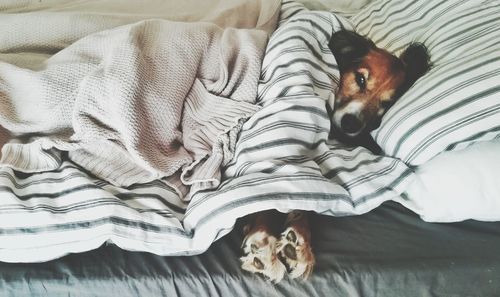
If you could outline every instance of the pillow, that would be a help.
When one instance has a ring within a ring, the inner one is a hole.
[[[351,19],[357,31],[372,39],[377,45],[399,55],[411,41],[423,42],[428,48],[433,68],[412,86],[385,115],[379,128],[372,132],[373,137],[387,155],[399,158],[411,165],[421,165],[441,152],[464,148],[474,143],[493,139],[500,135],[500,18],[499,1],[464,0],[453,1],[379,0],[369,4]]]
[[[478,143],[462,151],[445,152],[425,164],[418,167],[415,173],[416,177],[407,189],[405,195],[398,199],[399,202],[420,215],[422,219],[432,222],[453,222],[471,219],[486,221],[500,221],[500,175],[498,171],[500,167],[500,141]]]

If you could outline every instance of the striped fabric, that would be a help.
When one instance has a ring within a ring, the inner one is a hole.
[[[384,118],[380,127],[373,135],[386,154],[399,158],[412,165],[421,165],[441,152],[464,148],[474,143],[500,138],[500,0],[466,0],[444,1],[402,0],[378,0],[366,7],[351,19],[357,30],[374,40],[377,45],[399,54],[410,41],[421,41],[428,47],[434,67],[431,71],[414,85],[389,111]]]
[[[12,262],[44,261],[72,252],[81,252],[95,248],[107,241],[125,249],[145,251],[163,255],[186,255],[200,253],[207,249],[211,243],[231,230],[237,218],[261,210],[274,208],[283,211],[302,209],[330,215],[351,215],[364,213],[397,196],[404,191],[414,175],[411,169],[398,159],[374,155],[365,149],[348,147],[328,139],[330,120],[326,110],[326,105],[338,80],[339,75],[335,60],[327,45],[333,31],[350,26],[347,21],[327,12],[309,12],[295,2],[283,2],[280,26],[269,41],[258,89],[258,102],[263,108],[244,124],[235,149],[235,157],[224,171],[224,180],[217,191],[203,191],[196,194],[188,205],[182,202],[172,189],[159,182],[135,185],[123,190],[91,176],[76,165],[66,161],[58,171],[29,175],[17,173],[8,168],[0,168],[0,260]]]

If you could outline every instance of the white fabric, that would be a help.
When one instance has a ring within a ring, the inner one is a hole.
[[[401,195],[417,175],[400,160],[390,157],[374,155],[362,148],[350,148],[328,139],[330,123],[325,105],[338,81],[338,68],[327,43],[332,32],[351,25],[345,19],[329,13],[309,13],[292,2],[285,2],[281,16],[283,26],[271,39],[263,65],[259,90],[259,101],[263,106],[242,128],[241,136],[235,148],[235,157],[225,172],[226,179],[217,190],[197,192],[189,204],[181,200],[173,189],[158,181],[121,188],[89,175],[73,163],[65,160],[57,171],[35,174],[21,174],[6,167],[0,167],[0,260],[10,262],[27,262],[46,261],[73,252],[81,252],[96,248],[106,242],[111,242],[124,249],[150,252],[161,255],[191,255],[203,252],[216,240],[231,230],[236,219],[253,212],[274,208],[284,211],[295,209],[305,209],[336,216],[361,214]],[[17,53],[10,55],[0,54],[5,59],[22,56]],[[98,19],[109,19],[107,14],[92,15]],[[56,43],[42,47],[52,50],[61,44]],[[5,132],[0,128],[0,140],[5,138]],[[424,206],[432,207],[432,200]],[[88,21],[93,25],[102,23]],[[43,20],[48,15],[38,16]],[[43,56],[36,61],[45,61]],[[15,22],[22,28],[20,20]]]
[[[500,221],[500,141],[479,143],[462,150],[444,153],[417,168],[415,178],[406,191],[405,199],[397,199],[400,203],[419,214],[425,221],[434,222],[453,222],[471,219],[485,221]]]

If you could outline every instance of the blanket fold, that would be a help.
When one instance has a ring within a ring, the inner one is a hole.
[[[25,172],[37,172],[57,169],[61,165],[60,151],[69,151],[69,158],[100,178],[118,186],[127,186],[159,179],[174,187],[180,196],[187,199],[198,190],[217,187],[220,179],[220,167],[231,158],[241,121],[251,116],[258,108],[255,103],[260,67],[269,32],[261,29],[222,28],[214,24],[201,22],[187,23],[155,19],[139,22],[88,35],[49,58],[40,70],[31,70],[0,61],[0,125],[14,137],[2,147],[1,164]],[[248,18],[258,18],[262,12],[256,11]],[[275,24],[279,13],[274,14]]]

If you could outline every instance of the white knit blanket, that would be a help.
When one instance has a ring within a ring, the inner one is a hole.
[[[152,19],[125,25],[88,35],[56,53],[42,63],[25,65],[0,61],[0,126],[4,128],[0,133],[8,142],[2,146],[1,164],[23,172],[36,172],[53,170],[61,166],[62,152],[68,152],[69,158],[96,176],[119,186],[124,186],[161,179],[187,199],[196,191],[217,187],[220,180],[220,168],[232,158],[236,137],[242,121],[252,115],[258,108],[254,105],[261,62],[270,29],[235,29],[230,24],[225,28],[206,22],[183,23],[157,19]],[[253,14],[243,10],[246,18],[258,20],[262,13],[257,8]],[[276,23],[278,16],[276,12],[269,22]],[[61,24],[61,33],[67,33],[68,28]],[[86,20],[76,19],[77,24]],[[39,48],[26,50],[44,51]]]

